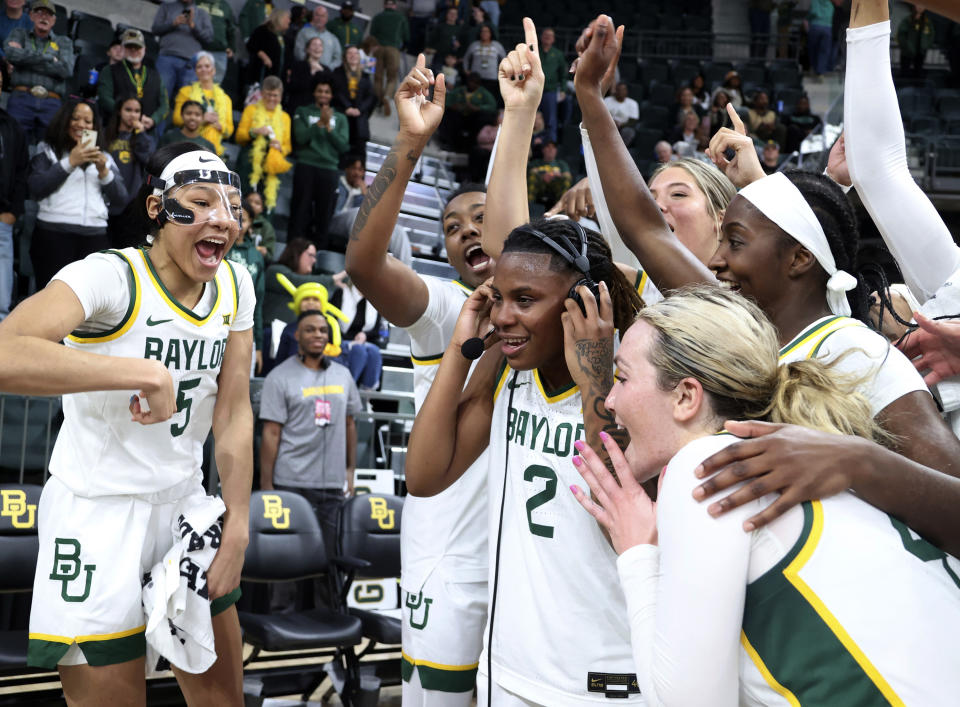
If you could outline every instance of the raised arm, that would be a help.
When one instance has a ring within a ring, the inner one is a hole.
[[[577,96],[583,115],[583,125],[589,133],[594,149],[604,193],[617,229],[625,244],[638,259],[661,291],[694,283],[715,282],[714,276],[671,232],[620,136],[616,126],[602,99],[601,85],[608,66],[619,49],[611,18],[602,14],[596,21],[588,43],[579,60],[575,76]]]
[[[854,0],[847,40],[846,90],[844,99],[845,149],[850,176],[862,201],[899,266],[906,283],[921,303],[929,299],[960,266],[960,251],[936,209],[913,179],[908,166],[903,125],[891,72],[889,12],[886,0]]]
[[[444,353],[437,374],[417,415],[408,444],[406,459],[406,481],[409,492],[417,496],[430,496],[438,494],[454,483],[479,456],[488,445],[494,402],[494,388],[502,357],[497,351],[489,351],[482,356],[465,389],[464,384],[470,371],[470,361],[461,354],[461,346],[468,338],[481,335],[489,330],[490,288],[482,284],[464,303],[454,334]]]
[[[536,29],[531,18],[523,18],[525,40],[500,62],[498,76],[501,94],[504,101],[504,117],[499,136],[487,192],[488,201],[497,207],[486,210],[481,242],[484,252],[497,259],[509,233],[516,227],[529,221],[526,178],[527,172],[527,160],[536,114],[543,92],[544,76],[539,55]]]
[[[428,305],[428,290],[420,277],[409,267],[388,255],[387,251],[407,184],[424,147],[442,119],[445,96],[444,76],[436,77],[433,99],[429,100],[430,83],[434,83],[432,72],[425,68],[425,59],[421,53],[415,66],[400,85],[395,98],[400,125],[395,142],[367,193],[355,219],[346,251],[346,269],[351,278],[370,303],[392,324],[402,327],[409,326],[418,320]]]

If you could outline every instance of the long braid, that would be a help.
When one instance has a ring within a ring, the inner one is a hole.
[[[859,233],[856,213],[846,196],[836,183],[823,175],[796,170],[790,170],[783,173],[798,189],[813,211],[823,230],[837,267],[857,278],[857,286],[846,294],[853,317],[869,325],[869,290],[857,268],[857,257],[859,246]]]

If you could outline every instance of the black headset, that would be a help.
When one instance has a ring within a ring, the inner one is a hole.
[[[585,315],[585,307],[581,297],[577,291],[580,286],[586,286],[599,301],[599,287],[590,276],[590,267],[588,257],[588,239],[582,226],[577,221],[569,220],[566,222],[574,228],[579,240],[579,251],[576,251],[566,239],[558,241],[527,224],[521,226],[517,229],[534,236],[552,249],[570,265],[584,276],[569,289],[567,297],[574,300]]]

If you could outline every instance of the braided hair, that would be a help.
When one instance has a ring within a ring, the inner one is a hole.
[[[853,317],[869,325],[869,290],[862,277],[857,270],[857,258],[859,246],[858,227],[856,213],[846,196],[837,184],[824,175],[797,170],[790,170],[783,173],[799,191],[814,213],[823,230],[837,267],[853,275],[857,280],[857,286],[846,293]]]
[[[643,305],[637,292],[614,263],[609,246],[600,233],[584,227],[588,243],[587,252],[590,279],[599,284],[602,280],[607,286],[613,303],[614,325],[622,334],[632,324]],[[504,244],[502,253],[511,252],[545,254],[551,255],[550,266],[551,271],[578,274],[578,270],[538,237],[522,226],[511,232]],[[568,219],[543,219],[532,222],[529,226],[565,246],[573,253],[580,252],[580,241],[578,235]]]

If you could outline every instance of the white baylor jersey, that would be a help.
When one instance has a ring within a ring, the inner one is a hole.
[[[643,703],[636,680],[625,601],[618,578],[615,554],[592,517],[577,503],[568,486],[584,483],[572,463],[575,441],[585,436],[580,392],[576,386],[548,394],[535,371],[517,371],[505,367],[498,379],[488,455],[490,536],[494,550],[499,539],[499,568],[491,567],[489,585],[493,593],[495,573],[497,586],[492,645],[493,678],[496,683],[530,701],[550,706]],[[486,656],[479,665],[486,671]],[[504,504],[500,529],[501,498]]]
[[[63,395],[64,422],[52,453],[49,470],[78,496],[139,495],[165,491],[189,480],[201,478],[202,447],[210,431],[218,386],[217,381],[231,326],[238,313],[240,286],[231,264],[224,260],[207,288],[214,288],[213,305],[207,314],[198,314],[181,305],[166,291],[143,248],[109,252],[127,263],[129,302],[126,314],[114,328],[99,332],[74,331],[63,343],[70,348],[116,357],[153,359],[164,364],[172,376],[177,412],[166,422],[146,425],[132,421],[129,407],[134,390],[100,391]]]
[[[841,705],[851,707],[886,704],[925,707],[956,705],[960,694],[960,651],[956,650],[960,627],[960,562],[923,539],[899,521],[847,493],[803,505],[804,525],[798,541],[778,564],[747,586],[741,645],[741,705]]]
[[[445,558],[449,561],[443,571],[451,581],[473,582],[487,580],[486,490],[486,465],[483,454],[454,484],[439,494],[427,498],[408,495],[405,500],[401,530],[402,568],[401,584],[405,590],[416,594],[430,575]],[[429,291],[428,306],[421,318],[407,329],[411,339],[411,356],[414,366],[415,409],[419,410],[435,377],[444,352],[452,337],[461,308],[472,290],[462,283],[425,276],[423,280]]]

